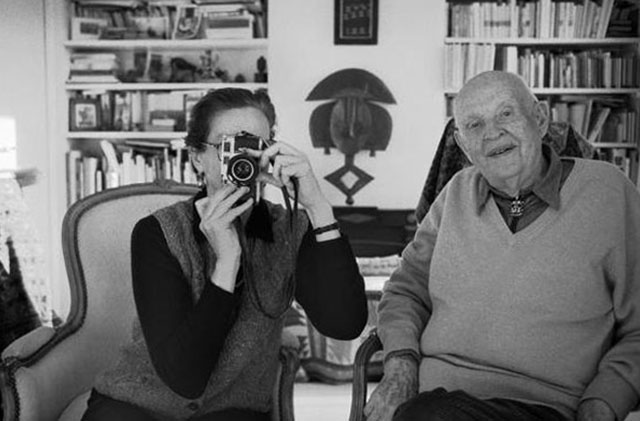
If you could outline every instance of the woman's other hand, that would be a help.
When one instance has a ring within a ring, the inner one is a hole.
[[[216,266],[211,281],[218,286],[230,292],[234,291],[236,276],[240,263],[241,249],[237,232],[233,222],[237,217],[250,208],[253,203],[253,197],[236,206],[238,200],[250,190],[246,187],[237,187],[230,183],[214,191],[208,192],[208,196],[197,201],[195,205],[201,220],[199,228],[206,237],[216,256]]]
[[[289,144],[282,142],[276,142],[263,151],[245,150],[251,155],[260,159],[260,165],[263,170],[258,179],[278,187],[285,187],[290,197],[293,197],[293,179],[298,179],[298,186],[299,202],[307,211],[314,227],[325,225],[334,221],[333,213],[331,206],[323,194],[306,155]],[[266,172],[270,162],[273,167],[271,174]]]

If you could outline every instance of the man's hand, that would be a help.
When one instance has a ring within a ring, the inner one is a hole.
[[[616,421],[616,416],[614,412],[608,404],[602,400],[598,399],[589,399],[584,401],[579,405],[577,413],[576,421]]]
[[[395,411],[398,406],[416,395],[418,391],[418,366],[416,361],[412,358],[408,356],[390,357],[385,364],[383,378],[372,394],[364,409],[364,414],[367,421],[390,421]]]

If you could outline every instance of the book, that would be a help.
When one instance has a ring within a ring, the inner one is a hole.
[[[598,113],[592,127],[589,132],[587,139],[590,143],[596,142],[600,135],[605,122],[611,111],[610,107],[603,107],[598,110]]]
[[[79,181],[80,177],[79,173],[80,169],[80,163],[82,156],[81,152],[78,150],[69,150],[66,154],[66,163],[67,185],[67,206],[69,206],[80,199]]]
[[[96,193],[96,176],[98,160],[97,158],[88,156],[82,156],[82,173],[83,181],[82,196],[83,198]]]
[[[106,164],[103,168],[105,181],[105,188],[114,188],[120,186],[119,166],[115,148],[112,143],[107,140],[100,140],[100,146],[102,151],[105,157]]]

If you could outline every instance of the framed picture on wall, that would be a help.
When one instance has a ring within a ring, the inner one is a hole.
[[[101,114],[100,102],[96,99],[86,98],[70,98],[69,103],[69,131],[93,131],[100,130]]]
[[[350,45],[373,45],[377,44],[378,19],[378,0],[334,0],[335,4],[334,29],[334,44],[338,45],[343,44]]]

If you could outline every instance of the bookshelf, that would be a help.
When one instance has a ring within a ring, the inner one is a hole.
[[[452,100],[465,81],[486,70],[504,70],[519,74],[528,84],[535,95],[549,104],[552,119],[569,122],[596,147],[601,157],[612,162],[627,174],[633,182],[640,186],[640,172],[638,162],[640,137],[640,32],[638,23],[640,15],[638,2],[629,0],[584,0],[574,1],[546,0],[520,1],[516,0],[488,1],[447,0],[447,36],[444,41],[445,57],[444,90],[447,106],[447,115],[452,115]]]
[[[68,124],[64,131],[67,151],[65,155],[67,207],[79,199],[106,188],[163,178],[189,183],[197,182],[188,162],[183,142],[190,108],[207,90],[238,86],[249,90],[268,89],[267,74],[268,41],[267,36],[267,0],[239,0],[233,5],[200,5],[187,1],[140,0],[135,2],[78,0],[65,0],[65,5],[59,9],[60,20],[64,20],[67,30],[61,43],[60,73],[66,114],[60,118]],[[190,10],[196,14],[198,23],[190,33],[179,34],[177,28],[183,14]],[[228,18],[223,25],[211,23]]]

